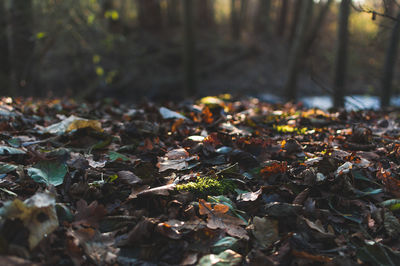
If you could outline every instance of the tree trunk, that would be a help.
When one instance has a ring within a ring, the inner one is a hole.
[[[158,0],[138,0],[138,15],[139,23],[141,28],[147,30],[157,30],[161,29],[162,24],[161,11],[160,1]]]
[[[168,1],[167,2],[167,13],[168,25],[172,27],[178,26],[180,24],[179,9],[179,0],[170,0]]]
[[[318,33],[321,28],[323,24],[327,14],[330,9],[330,7],[333,2],[333,0],[327,0],[327,1],[323,7],[321,9],[317,18],[315,22],[309,31],[305,47],[306,47],[307,51],[308,53],[312,47],[313,44],[318,35]]]
[[[262,32],[266,34],[267,35],[269,35],[270,31],[270,16],[271,0],[259,0],[257,13],[255,17],[254,26],[255,31],[258,32]]]
[[[12,94],[16,95],[21,93],[24,89],[25,94],[29,94],[26,89],[31,86],[31,71],[30,64],[32,60],[34,45],[32,30],[33,19],[32,14],[32,0],[12,0],[10,7],[10,26],[11,30],[10,39],[10,54],[12,69]]]
[[[196,70],[195,37],[194,20],[193,16],[194,12],[193,0],[183,0],[183,15],[184,31],[183,35],[184,49],[184,54],[183,58],[184,66],[184,88],[186,96],[192,96],[196,94]]]
[[[232,39],[235,40],[239,40],[240,38],[240,26],[238,13],[237,3],[238,3],[237,0],[231,0],[231,23]]]
[[[305,50],[306,39],[309,26],[312,18],[313,8],[313,0],[304,0],[302,4],[300,17],[298,29],[296,32],[293,47],[290,54],[287,79],[284,87],[284,91],[286,100],[291,101],[296,101],[297,97],[297,80],[300,69],[304,58]]]
[[[291,49],[293,45],[293,43],[295,36],[298,24],[299,24],[299,20],[301,8],[303,0],[295,0],[295,3],[293,9],[293,15],[290,27],[289,40],[288,38],[289,45],[289,49]]]
[[[390,101],[392,92],[392,83],[395,66],[398,52],[398,48],[400,37],[400,11],[397,16],[397,20],[392,30],[391,39],[387,48],[382,78],[381,83],[382,88],[381,101],[381,106],[386,107],[390,105]]]
[[[281,7],[279,16],[278,20],[277,29],[277,35],[281,37],[284,35],[286,27],[287,17],[289,5],[289,1],[287,0],[281,0]]]
[[[0,4],[0,58],[1,62],[0,67],[0,84],[1,88],[3,88],[2,94],[3,96],[9,93],[10,93],[9,88],[10,82],[9,84],[10,72],[9,51],[8,46],[7,29],[6,12],[4,4],[4,0]]]
[[[214,18],[214,1],[212,0],[201,0],[197,2],[197,25],[204,28],[208,28],[214,26],[215,23]]]
[[[395,0],[383,0],[384,10],[384,14],[389,16],[393,16],[394,15],[395,7]]]
[[[249,3],[245,0],[240,0],[240,5],[239,22],[239,32],[243,32],[241,31],[246,28],[247,20],[247,15],[246,17],[247,9],[247,3]]]
[[[115,5],[115,1],[113,0],[102,0],[101,5],[101,9],[102,19],[105,19],[105,23],[107,24],[108,31],[111,33],[122,33],[123,31],[123,27],[121,23],[120,13],[116,10]]]
[[[346,81],[347,70],[348,38],[348,24],[351,4],[351,0],[342,0],[340,4],[339,16],[338,31],[338,35],[336,55],[335,69],[334,78],[334,94],[333,101],[335,107],[344,107],[344,101]]]

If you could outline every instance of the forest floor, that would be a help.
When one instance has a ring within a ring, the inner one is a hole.
[[[0,171],[0,265],[276,265],[400,265],[400,180],[399,175],[400,153],[400,111],[328,112],[304,109],[292,104],[271,105],[252,98],[232,98],[229,94],[163,106],[150,103],[131,106],[108,100],[83,105],[70,100],[45,100],[37,101],[3,98],[0,105],[1,120]]]

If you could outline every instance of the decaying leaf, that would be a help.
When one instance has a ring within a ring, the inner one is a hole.
[[[163,118],[166,119],[187,119],[186,117],[176,112],[164,107],[160,107],[159,111]]]
[[[207,215],[207,227],[211,229],[222,229],[226,231],[229,235],[234,236],[240,238],[247,239],[249,238],[245,229],[240,226],[248,224],[241,219],[227,214],[229,207],[223,204],[216,204],[213,208],[210,203],[200,198],[199,203],[199,213],[202,215]]]
[[[55,208],[55,197],[47,192],[45,193],[37,193],[30,198],[24,201],[17,199],[4,203],[4,206],[0,210],[0,214],[3,219],[14,221],[18,218],[29,231],[29,236],[28,240],[30,249],[35,248],[39,242],[55,230],[58,226],[58,220]]]
[[[273,220],[266,217],[256,217],[258,216],[254,217],[253,222],[254,227],[252,230],[253,236],[255,237],[256,241],[261,248],[267,248],[270,246],[279,239],[278,230],[278,222],[277,220]]]
[[[135,184],[139,184],[142,183],[142,180],[133,173],[129,171],[119,171],[117,174],[119,179],[122,183],[131,185]]]
[[[386,231],[390,237],[395,238],[399,236],[400,234],[400,223],[398,219],[388,210],[386,209],[384,212],[384,227]]]
[[[114,247],[114,235],[111,233],[100,233],[91,228],[80,228],[76,230],[71,230],[71,229],[67,232],[67,236],[71,238],[69,242],[68,248],[67,252],[74,258],[76,263],[82,263],[82,260],[78,260],[81,255],[79,251],[79,245],[83,248],[84,253],[88,256],[98,265],[111,265],[115,263],[117,259],[118,248]]]
[[[164,157],[159,157],[158,159],[157,168],[158,166],[160,172],[167,171],[165,170],[171,169],[176,170],[180,170],[184,169],[188,167],[188,161],[194,160],[197,159],[197,156],[189,156],[189,154],[185,149],[181,148],[177,149],[175,149],[170,151],[166,153]]]
[[[310,228],[316,231],[321,235],[318,236],[323,237],[332,238],[335,236],[334,231],[331,225],[328,225],[326,230],[320,220],[315,220],[317,221],[313,222],[306,218],[302,218]]]
[[[257,200],[262,193],[262,189],[260,189],[254,192],[250,192],[242,193],[238,195],[237,200],[248,201],[253,201]]]
[[[220,253],[228,249],[236,251],[237,248],[238,250],[239,239],[232,237],[227,236],[219,240],[215,243],[214,243],[212,247],[212,251],[215,253]]]
[[[239,265],[242,260],[242,256],[239,254],[229,249],[222,252],[217,255],[212,254],[203,256],[198,263],[199,266],[207,266],[211,265],[226,266],[232,266]]]
[[[1,144],[0,149],[0,155],[8,155],[25,154],[26,152],[24,150],[16,148],[6,146],[2,146]]]
[[[71,115],[71,116],[58,123],[56,123],[45,128],[44,128],[43,132],[58,135],[60,135],[70,131],[82,128],[86,128],[88,127],[100,132],[104,130],[102,129],[100,121],[95,120],[90,120],[78,117]]]
[[[86,201],[85,201],[81,199],[77,203],[77,213],[75,216],[75,224],[82,224],[87,226],[91,226],[98,227],[98,224],[101,218],[105,216],[107,212],[106,211],[102,205],[98,205],[97,201],[93,201],[90,205],[87,205]]]

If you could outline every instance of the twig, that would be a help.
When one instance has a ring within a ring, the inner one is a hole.
[[[366,9],[360,5],[357,7],[355,6],[353,2],[351,2],[351,7],[352,5],[353,9],[359,12],[362,12],[372,14],[374,20],[375,18],[375,16],[379,16],[384,17],[390,19],[394,21],[398,21],[399,20],[395,17],[391,16],[387,14],[381,13],[371,9]]]

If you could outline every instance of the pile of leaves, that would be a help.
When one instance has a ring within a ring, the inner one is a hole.
[[[206,97],[197,101],[159,106],[151,103],[134,106],[122,105],[112,100],[83,104],[68,100],[46,100],[38,101],[4,98],[0,101],[0,208],[0,264],[97,265],[340,265],[362,264],[379,265],[400,265],[400,219],[400,113],[396,111],[325,112],[320,110],[307,110],[298,105],[271,105],[252,98],[235,99],[228,94],[216,97]]]

